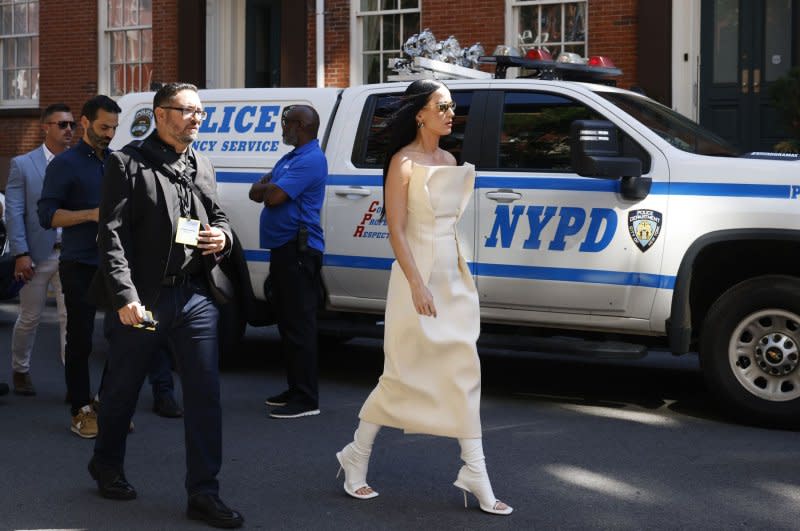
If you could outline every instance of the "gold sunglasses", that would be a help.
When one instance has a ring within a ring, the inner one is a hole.
[[[441,101],[435,104],[434,103],[434,108],[440,112],[444,113],[449,109],[455,111],[457,106],[455,101],[451,101],[447,102],[445,101]]]

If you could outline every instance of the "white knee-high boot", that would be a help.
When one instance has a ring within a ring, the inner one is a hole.
[[[513,510],[510,506],[506,506],[495,497],[489,480],[483,451],[481,438],[470,438],[468,439],[459,439],[461,450],[461,457],[465,464],[460,470],[454,485],[463,490],[465,498],[465,507],[467,502],[466,493],[470,492],[477,498],[481,509],[486,512],[504,515],[510,514]]]
[[[337,478],[343,469],[345,474],[344,489],[349,495],[359,499],[369,499],[379,495],[366,482],[369,460],[373,443],[379,431],[382,426],[361,420],[357,429],[354,434],[354,441],[345,446],[336,456],[340,466]],[[362,494],[357,492],[365,488],[368,492]]]

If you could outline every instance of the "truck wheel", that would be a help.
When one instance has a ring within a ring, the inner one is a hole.
[[[731,415],[746,422],[777,427],[793,427],[800,424],[800,281],[792,277],[775,275],[759,277],[742,282],[725,292],[712,306],[707,315],[701,338],[701,363],[707,384]]]

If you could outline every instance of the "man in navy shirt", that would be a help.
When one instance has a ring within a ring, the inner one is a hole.
[[[98,258],[96,240],[97,232],[98,208],[105,160],[110,152],[108,146],[114,136],[118,123],[119,106],[107,96],[97,95],[83,105],[80,121],[85,133],[78,144],[54,158],[47,168],[38,210],[40,224],[46,229],[62,227],[62,247],[59,264],[59,271],[67,312],[67,332],[65,354],[65,373],[67,390],[71,403],[71,430],[82,438],[94,438],[97,433],[97,419],[91,405],[88,357],[92,349],[92,337],[94,326],[95,306],[89,303],[86,297],[91,280],[97,268]]]
[[[270,262],[270,276],[278,326],[288,367],[288,390],[267,399],[267,405],[277,406],[269,415],[274,418],[293,418],[319,414],[317,355],[317,325],[316,314],[322,291],[320,273],[324,243],[320,217],[328,171],[327,162],[318,142],[319,116],[313,106],[295,105],[284,109],[281,122],[284,143],[296,147],[278,161],[272,171],[251,187],[249,195],[251,200],[264,203],[260,224],[260,247],[271,249]]]

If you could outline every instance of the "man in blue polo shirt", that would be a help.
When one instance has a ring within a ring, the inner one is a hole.
[[[276,406],[269,415],[274,418],[294,418],[319,414],[317,355],[317,322],[316,314],[322,291],[320,274],[324,241],[320,217],[328,171],[327,162],[317,139],[320,122],[318,113],[312,106],[294,105],[284,109],[281,122],[283,143],[296,147],[278,161],[272,171],[251,187],[249,196],[252,201],[264,203],[260,224],[260,246],[271,250],[270,261],[270,276],[273,301],[287,367],[288,390],[266,399],[266,405]]]

